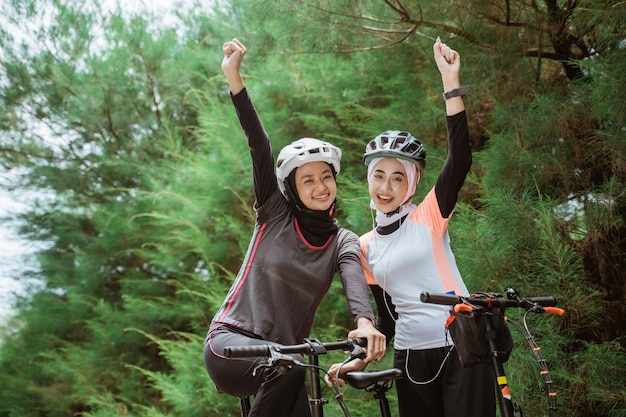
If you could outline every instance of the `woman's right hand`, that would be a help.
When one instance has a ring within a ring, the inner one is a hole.
[[[235,95],[244,88],[243,80],[240,73],[241,62],[247,51],[244,45],[239,40],[234,38],[230,41],[224,43],[223,48],[224,57],[221,66],[222,70],[226,76],[231,90],[231,94]]]

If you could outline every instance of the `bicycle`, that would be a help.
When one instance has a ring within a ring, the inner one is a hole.
[[[521,298],[515,289],[509,288],[506,292],[506,299],[500,293],[477,293],[467,297],[450,294],[432,294],[428,292],[421,292],[421,302],[453,306],[446,327],[450,332],[460,359],[463,366],[471,366],[478,362],[490,360],[492,368],[501,417],[523,417],[521,405],[513,402],[503,364],[508,358],[512,345],[506,324],[510,324],[524,336],[535,356],[547,392],[549,417],[557,417],[556,393],[553,389],[553,382],[548,369],[547,363],[526,324],[526,316],[530,313],[547,313],[562,316],[565,311],[556,307],[556,299],[552,297],[541,297]],[[504,316],[505,308],[522,308],[526,310],[523,327]]]
[[[223,354],[228,358],[259,357],[265,357],[267,361],[259,365],[259,367],[277,368],[280,372],[287,372],[293,366],[305,367],[309,370],[310,382],[310,390],[309,401],[311,409],[312,417],[323,417],[323,406],[330,402],[321,395],[320,371],[327,372],[319,366],[319,355],[325,354],[332,350],[341,350],[350,353],[349,357],[341,364],[343,365],[357,358],[363,359],[366,355],[363,348],[367,342],[365,338],[348,339],[335,342],[321,342],[315,339],[307,338],[302,344],[290,345],[226,346]],[[377,371],[353,371],[345,374],[344,379],[348,385],[356,389],[362,389],[371,394],[378,403],[381,417],[391,417],[389,402],[385,394],[393,385],[393,381],[402,377],[402,371],[395,368]],[[333,384],[335,399],[339,404],[345,417],[352,417],[344,401],[342,392],[337,384]],[[244,397],[240,399],[241,416],[246,417],[250,410],[250,397]],[[288,354],[299,354],[308,356],[308,364],[296,360]]]

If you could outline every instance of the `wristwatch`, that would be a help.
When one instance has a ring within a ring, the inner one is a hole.
[[[465,94],[469,93],[471,89],[471,85],[466,85],[443,93],[444,100],[447,100],[454,97],[460,96],[464,98]]]

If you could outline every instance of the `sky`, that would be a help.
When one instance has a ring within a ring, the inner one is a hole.
[[[4,223],[0,223],[0,323],[12,312],[12,307],[15,292],[20,293],[23,291],[23,286],[19,279],[21,266],[24,265],[24,258],[30,252],[26,241],[19,239],[8,224]],[[23,206],[19,203],[5,190],[0,187],[0,219],[15,211],[19,211]]]
[[[12,306],[15,300],[14,293],[23,294],[25,283],[20,279],[24,266],[33,250],[30,244],[17,236],[12,226],[4,221],[0,221],[0,324],[13,312]],[[112,10],[119,4],[122,10],[128,13],[141,13],[144,9],[164,14],[164,18],[159,21],[159,25],[175,25],[174,19],[169,12],[175,9],[181,11],[180,1],[168,0],[103,0],[99,5],[105,10]],[[24,207],[24,203],[18,201],[16,197],[2,187],[0,177],[0,219],[19,211]],[[0,0],[0,11],[6,7],[4,0]],[[7,21],[0,16],[0,24],[6,24]]]

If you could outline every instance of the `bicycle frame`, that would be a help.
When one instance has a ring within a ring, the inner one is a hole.
[[[501,319],[505,321],[504,312],[505,308],[510,307],[524,308],[527,312],[556,314],[562,316],[565,311],[555,307],[556,299],[552,297],[544,297],[522,298],[518,296],[517,291],[509,288],[507,292],[507,298],[503,298],[501,294],[491,293],[464,297],[448,294],[431,294],[427,292],[423,292],[420,297],[422,302],[454,306],[454,312],[493,311],[498,311]],[[489,359],[493,372],[501,417],[523,417],[521,406],[513,402],[505,372],[503,362],[498,353],[498,348],[496,343],[497,335],[491,321],[485,320],[486,329],[485,335],[490,351]],[[505,320],[522,333],[531,346],[540,366],[540,370],[547,388],[550,417],[556,417],[556,394],[552,389],[552,385],[545,361],[540,355],[540,351],[529,333],[511,321]]]

